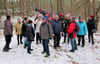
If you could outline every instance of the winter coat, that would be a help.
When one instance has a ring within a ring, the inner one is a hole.
[[[86,35],[87,33],[87,26],[85,22],[86,21],[81,22],[81,24],[78,20],[78,24],[80,28],[79,33],[78,31],[77,35]]]
[[[88,20],[87,24],[88,30],[88,32],[92,32],[93,29],[96,29],[96,22],[93,18],[92,20]]]
[[[36,26],[36,32],[39,33],[40,33],[40,27],[42,23],[42,20],[38,20],[40,21],[36,20],[35,22]]]
[[[56,20],[50,24],[52,24],[53,33],[56,34],[54,33],[59,34],[61,34],[59,33],[63,31],[62,25],[62,22],[60,21],[57,22]]]
[[[15,25],[16,34],[19,35],[23,34],[22,33],[22,23],[18,23],[18,21]]]
[[[13,27],[12,23],[8,20],[6,20],[4,24],[4,35],[13,35]]]
[[[53,34],[52,29],[52,28],[51,24],[50,24],[46,22],[47,23],[42,23],[40,27],[40,33],[41,39],[47,39],[52,38],[52,32]]]
[[[76,24],[74,20],[73,23],[72,21],[68,27],[67,31],[68,33],[68,37],[71,38],[76,38],[76,34],[77,35],[75,31]]]
[[[63,31],[66,32],[67,32],[66,29],[67,31],[69,24],[70,26],[70,20],[69,19],[65,19],[64,23],[63,24]]]
[[[25,38],[26,36],[26,27],[27,27],[25,23],[23,23],[22,26],[22,34]]]
[[[28,41],[34,41],[35,33],[33,28],[31,24],[27,24],[26,31],[26,36]]]

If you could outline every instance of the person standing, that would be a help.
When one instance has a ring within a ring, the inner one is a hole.
[[[89,44],[91,41],[92,39],[92,45],[94,45],[94,39],[93,34],[96,33],[96,22],[93,15],[92,15],[88,17],[90,18],[89,19],[87,23],[88,30],[88,34]]]
[[[19,46],[19,43],[23,44],[21,43],[23,43],[22,40],[22,24],[20,19],[18,19],[18,21],[15,25],[15,29],[17,36],[17,40]],[[19,41],[20,38],[20,42]]]
[[[35,21],[36,27],[36,44],[38,44],[38,41],[41,43],[40,31],[40,27],[42,23],[42,18],[41,20],[42,16],[43,15],[39,15],[38,19]]]
[[[72,17],[70,25],[69,25],[67,30],[68,34],[68,37],[71,43],[72,50],[71,48],[70,52],[75,52],[76,49],[77,51],[77,48],[76,39],[75,39],[77,34],[75,30],[76,28],[76,26],[75,17]]]
[[[27,44],[28,48],[27,46],[27,53],[31,54],[31,51],[34,49],[31,48],[31,44],[33,40],[34,42],[35,33],[32,25],[32,21],[30,19],[29,22],[27,24],[26,32],[27,42],[28,40]]]
[[[46,56],[45,57],[51,56],[50,55],[48,43],[50,38],[52,38],[52,28],[50,24],[48,23],[47,22],[46,18],[43,18],[42,23],[40,27],[40,34],[43,44],[43,50],[42,54],[46,53]]]
[[[26,16],[23,21],[22,28],[22,35],[24,38],[24,48],[28,47],[27,46],[27,41],[26,32],[27,24],[29,20],[28,20]]]
[[[56,21],[52,22],[52,26],[54,39],[54,48],[57,49],[57,47],[60,47],[60,37],[61,39],[60,33],[62,32],[63,33],[62,23],[63,22],[59,21],[59,16],[56,15],[55,20]]]
[[[84,20],[83,22],[82,16],[79,16],[79,19],[78,24],[80,28],[79,32],[77,33],[78,39],[78,47],[80,44],[82,38],[82,47],[86,46],[85,45],[85,36],[87,33],[87,26],[85,22]]]
[[[5,20],[4,27],[4,34],[6,43],[3,49],[3,51],[8,52],[11,48],[9,46],[11,42],[11,38],[13,34],[13,26],[11,22],[11,16],[7,15],[7,19]]]
[[[64,20],[63,26],[64,38],[64,44],[66,41],[67,33],[66,29],[67,30],[70,23],[69,15],[66,15],[65,18],[65,22]]]

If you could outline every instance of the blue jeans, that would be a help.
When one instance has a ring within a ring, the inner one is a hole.
[[[43,42],[43,46],[44,52],[45,52],[49,55],[50,54],[49,51],[49,46],[48,45],[49,39],[44,39],[42,40]]]
[[[28,42],[27,37],[24,37],[24,45],[27,45]]]
[[[64,42],[66,42],[67,32],[64,32]]]
[[[28,41],[27,46],[28,44],[28,49],[31,49],[31,45],[32,41]]]
[[[75,38],[69,38],[69,39],[71,43],[72,49],[73,51],[77,49],[77,46]]]

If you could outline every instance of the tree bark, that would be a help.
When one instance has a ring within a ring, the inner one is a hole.
[[[90,0],[88,0],[88,17],[90,14]]]
[[[53,13],[52,1],[50,0],[50,4],[51,10]]]
[[[93,14],[95,14],[95,0],[93,0]]]
[[[12,12],[14,18],[14,1],[12,0]]]
[[[22,11],[23,15],[24,16],[25,4],[25,0],[22,0],[23,4],[23,13]]]
[[[7,3],[7,0],[4,0],[5,9],[6,11],[6,15],[8,15]]]

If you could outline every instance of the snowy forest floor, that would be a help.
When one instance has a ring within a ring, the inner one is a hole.
[[[92,45],[88,43],[88,39],[86,35],[85,39],[86,39],[85,43],[85,47],[83,48],[80,46],[78,46],[78,50],[73,53],[69,52],[68,52],[71,48],[70,43],[68,47],[68,44],[66,44],[62,43],[63,41],[63,37],[61,38],[61,44],[60,42],[61,48],[57,50],[54,50],[53,47],[53,40],[51,40],[49,44],[50,52],[51,56],[47,58],[43,57],[45,56],[41,54],[41,53],[43,49],[42,44],[38,44],[37,46],[35,41],[33,42],[32,43],[32,48],[35,50],[33,50],[31,55],[29,54],[27,54],[27,50],[23,48],[23,45],[19,45],[18,47],[17,42],[16,38],[17,40],[15,33],[14,33],[10,47],[12,48],[14,49],[12,49],[8,52],[3,52],[2,49],[4,47],[5,43],[4,37],[2,33],[3,31],[4,30],[0,30],[0,64],[100,64],[100,34],[98,33],[94,34],[95,38],[94,36],[95,40],[95,44],[93,47]]]

